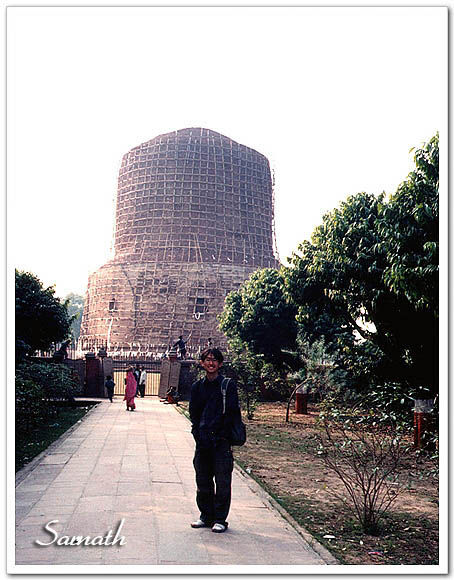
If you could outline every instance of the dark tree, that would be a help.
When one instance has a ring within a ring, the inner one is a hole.
[[[33,274],[15,270],[15,313],[16,335],[16,355],[19,359],[31,354],[37,350],[48,350],[54,342],[62,341],[68,338],[70,333],[71,318],[67,310],[67,302],[63,303],[54,295],[55,291],[52,287],[44,288],[40,280]]]
[[[400,382],[409,394],[422,385],[433,397],[437,391],[438,248],[438,139],[434,138],[425,148],[415,153],[416,168],[387,204],[384,195],[377,197],[364,193],[351,196],[337,209],[324,216],[322,225],[315,229],[311,242],[305,242],[299,247],[300,255],[294,254],[291,267],[286,269],[286,284],[289,297],[299,309],[298,320],[302,323],[304,334],[310,343],[322,337],[342,354],[343,363],[354,373],[361,369],[364,375],[380,381]]]
[[[247,281],[236,291],[232,292],[226,297],[224,310],[220,317],[220,328],[235,345],[237,350],[245,349],[251,356],[261,358],[265,364],[270,364],[278,371],[285,369],[297,367],[299,363],[291,353],[294,349],[297,335],[297,325],[295,319],[297,311],[294,305],[289,303],[284,296],[284,286],[282,274],[276,269],[266,268],[253,273]]]

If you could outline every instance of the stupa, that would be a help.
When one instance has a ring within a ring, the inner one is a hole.
[[[269,162],[264,155],[217,132],[203,128],[187,128],[158,136],[132,149],[124,155],[119,173],[114,238],[114,257],[89,277],[79,342],[84,350],[94,350],[100,345],[107,345],[109,351],[136,348],[143,352],[164,350],[182,334],[186,339],[191,334],[190,346],[205,346],[209,337],[218,346],[225,347],[226,337],[219,331],[217,317],[222,311],[226,294],[235,289],[257,269],[280,266],[275,254],[273,191]]]

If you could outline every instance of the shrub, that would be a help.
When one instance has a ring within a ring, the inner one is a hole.
[[[340,497],[350,508],[360,523],[365,533],[376,535],[379,531],[379,522],[395,501],[403,486],[400,477],[402,459],[408,449],[396,427],[390,425],[386,429],[375,419],[373,414],[366,417],[353,413],[349,417],[338,415],[322,415],[323,433],[320,437],[320,447],[319,452],[328,468],[334,472],[343,483],[348,497]]]
[[[32,362],[25,361],[17,365],[16,370],[16,379],[29,380],[44,389],[45,396],[49,399],[70,399],[79,393],[80,387],[78,379],[73,370],[63,364],[54,363]]]
[[[28,431],[41,421],[57,413],[54,401],[59,400],[72,400],[74,396],[78,394],[80,387],[78,379],[73,370],[62,364],[50,363],[42,363],[23,361],[16,368],[15,392],[16,412],[16,429],[21,429]]]
[[[46,400],[44,389],[29,379],[16,378],[16,390],[15,394],[16,408],[16,428],[18,432],[23,431],[28,431],[39,423],[39,421],[47,417],[49,413],[49,406]]]

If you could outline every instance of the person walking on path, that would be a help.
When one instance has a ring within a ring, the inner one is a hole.
[[[144,398],[145,394],[146,384],[147,373],[144,367],[141,367],[140,371],[139,384],[138,390],[141,398]]]
[[[136,394],[137,387],[137,383],[133,373],[133,368],[131,365],[127,370],[127,375],[125,381],[126,386],[124,399],[126,402],[126,411],[132,410],[131,411],[135,410],[136,406],[135,405],[134,398]]]
[[[108,375],[106,378],[105,386],[107,391],[108,397],[111,403],[113,402],[113,398],[114,392],[115,383],[112,379],[112,375]]]
[[[190,418],[192,425],[192,432],[196,445],[193,463],[195,470],[197,488],[196,499],[201,517],[190,525],[194,528],[211,527],[212,532],[223,533],[228,527],[227,517],[231,501],[231,486],[233,466],[233,456],[229,439],[229,425],[239,406],[237,388],[233,381],[229,383],[226,395],[225,413],[223,413],[223,397],[221,387],[223,377],[219,372],[223,362],[223,354],[216,348],[207,348],[201,352],[200,363],[206,373],[206,377],[192,384],[189,407]]]

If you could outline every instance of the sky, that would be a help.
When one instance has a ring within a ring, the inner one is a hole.
[[[275,214],[277,245],[281,262],[321,223],[324,214],[358,191],[393,193],[413,167],[412,147],[419,147],[439,130],[442,139],[447,130],[447,9],[431,7],[282,8],[250,7],[210,8],[14,7],[8,9],[7,84],[8,118],[7,159],[8,179],[8,261],[10,266],[35,273],[46,286],[55,285],[57,296],[85,292],[89,275],[112,257],[111,251],[117,178],[122,156],[130,149],[161,134],[187,127],[207,127],[260,152],[268,158],[275,175]]]

